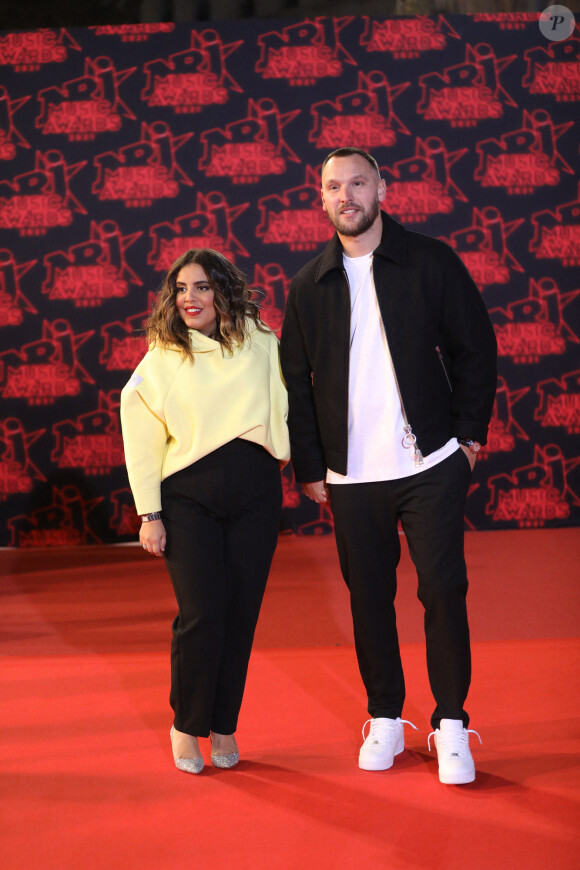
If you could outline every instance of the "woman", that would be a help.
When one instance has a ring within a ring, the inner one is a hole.
[[[197,738],[211,736],[211,762],[218,767],[234,767],[239,757],[235,734],[255,628],[278,535],[282,496],[280,468],[289,458],[286,391],[280,374],[277,337],[260,321],[259,308],[240,271],[222,255],[208,248],[188,251],[170,267],[145,328],[150,348],[121,394],[121,417],[129,481],[141,520],[140,543],[149,553],[164,557],[176,595],[178,614],[173,624],[170,702],[175,714],[171,740],[176,767],[190,773],[200,773],[204,764]]]

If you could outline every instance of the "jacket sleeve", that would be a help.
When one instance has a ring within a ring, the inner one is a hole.
[[[288,392],[289,406],[288,422],[290,435],[291,457],[296,479],[299,483],[315,482],[326,478],[326,468],[316,415],[313,392],[312,369],[308,356],[296,304],[296,287],[291,285],[286,307],[280,342],[280,355],[282,371]]]
[[[451,407],[453,435],[461,438],[477,440],[484,444],[487,440],[487,431],[493,408],[497,384],[497,343],[495,333],[487,309],[477,286],[459,256],[451,249],[447,248],[447,256],[445,286],[443,290],[443,315],[440,327],[449,363],[449,376],[452,388],[452,403]]]

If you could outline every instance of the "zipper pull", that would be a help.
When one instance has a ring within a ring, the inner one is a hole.
[[[405,434],[402,440],[402,446],[406,449],[414,448],[415,463],[418,467],[424,464],[424,459],[422,453],[417,444],[417,440],[415,434],[414,434],[410,425],[405,425],[404,430]]]

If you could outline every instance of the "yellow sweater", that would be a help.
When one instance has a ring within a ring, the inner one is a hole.
[[[279,365],[278,340],[272,332],[262,332],[251,323],[249,338],[230,354],[219,343],[195,330],[189,330],[194,354],[194,362],[185,359],[179,350],[154,348],[147,352],[121,393],[121,419],[128,475],[137,511],[140,515],[161,509],[160,485],[162,480],[236,438],[241,438],[261,445],[284,465],[291,455],[287,426],[288,400]]]

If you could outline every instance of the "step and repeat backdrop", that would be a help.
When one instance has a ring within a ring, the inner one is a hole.
[[[354,144],[374,153],[388,183],[387,210],[406,225],[449,242],[470,269],[491,314],[499,344],[499,381],[489,440],[476,465],[466,515],[467,529],[501,529],[577,525],[580,517],[580,244],[579,158],[580,42],[577,31],[564,40],[541,30],[535,14],[376,19],[353,17],[223,22],[200,26],[165,24],[0,33],[0,546],[29,547],[125,542],[136,539],[139,526],[127,480],[119,420],[119,393],[146,349],[140,328],[163,275],[173,260],[189,247],[210,246],[228,255],[264,294],[265,320],[278,331],[291,276],[330,239],[331,228],[320,206],[319,171],[324,156],[335,147]],[[303,498],[288,466],[284,473],[283,532],[322,534],[332,531],[332,514]]]

